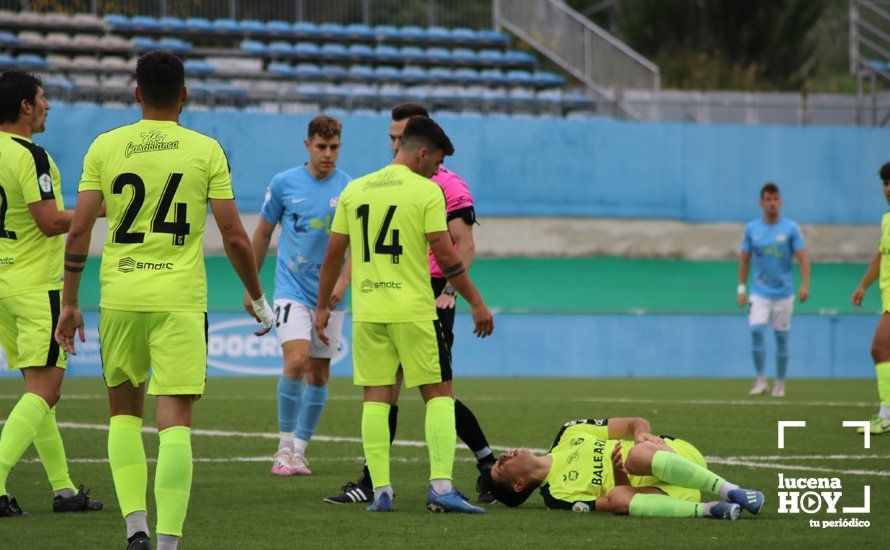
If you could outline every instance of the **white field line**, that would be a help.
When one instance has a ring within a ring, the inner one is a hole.
[[[193,457],[193,462],[200,463],[244,463],[271,462],[273,459],[272,455],[264,455],[262,456],[234,457]],[[312,462],[353,462],[359,464],[364,463],[364,457],[360,456],[348,456],[326,457],[320,456],[312,458]],[[109,463],[109,458],[68,458],[67,463],[79,463],[98,464]],[[426,459],[407,457],[391,457],[391,462],[410,463],[425,461]],[[464,462],[475,462],[475,459],[468,457],[455,457],[455,461]],[[39,458],[23,459],[19,462],[36,464],[41,462]],[[146,462],[156,463],[158,459],[149,457]]]
[[[767,455],[731,456],[727,457],[711,456],[705,457],[706,461],[713,464],[740,466],[751,468],[764,468],[784,470],[794,470],[854,475],[869,475],[883,477],[890,477],[890,471],[853,469],[847,470],[832,468],[765,462],[767,460],[811,460],[881,459],[888,458],[888,455],[791,455],[787,456]],[[279,438],[278,433],[260,432],[248,432],[195,429],[190,433],[197,436],[261,438],[274,440]],[[108,424],[91,424],[67,422],[57,424],[62,428],[108,431]],[[361,439],[354,437],[314,435],[313,440],[326,442],[361,443]],[[425,446],[425,442],[412,440],[395,440],[392,445],[418,448]],[[208,458],[195,460],[209,462],[240,461],[235,458]],[[143,433],[157,433],[157,428],[142,427]],[[532,452],[545,453],[548,449],[532,448]],[[492,445],[497,449],[508,449],[514,447],[499,445]],[[249,456],[244,462],[261,461]],[[458,448],[467,449],[465,445],[459,443]],[[404,459],[410,463],[414,459]],[[0,421],[1,426],[6,421]],[[268,460],[267,456],[262,460]]]
[[[708,399],[677,399],[679,400],[610,397],[592,397],[570,398],[560,397],[558,401],[574,403],[617,403],[663,405],[765,406],[873,408],[877,406],[877,402],[865,401],[848,402],[844,401],[806,401],[800,402],[775,399],[746,399],[730,400]],[[469,402],[492,402],[515,401],[538,402],[552,402],[553,398],[527,397],[516,397],[474,396],[469,398]],[[239,396],[225,395],[204,397],[208,401],[225,400],[262,400],[271,398],[275,393],[270,390],[269,396]],[[62,401],[69,400],[106,400],[107,396],[103,394],[63,394]],[[337,400],[358,401],[362,399],[361,394],[328,396],[328,400]],[[0,400],[20,400],[21,394],[0,394]],[[402,396],[400,401],[420,401],[418,396]]]

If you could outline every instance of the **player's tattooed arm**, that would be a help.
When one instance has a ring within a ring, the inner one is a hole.
[[[443,273],[445,277],[449,279],[457,277],[461,275],[467,271],[462,261],[460,261],[455,264],[449,267],[443,269]]]
[[[64,257],[65,261],[64,267],[65,271],[76,273],[82,272],[88,257],[87,254],[78,254],[66,253]]]
[[[610,418],[608,422],[608,433],[609,439],[633,439],[636,443],[640,443],[644,441],[659,439],[651,433],[651,425],[645,418],[637,417],[629,417],[627,418]]]

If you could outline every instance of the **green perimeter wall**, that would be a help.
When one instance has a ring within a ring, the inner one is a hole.
[[[632,312],[640,310],[663,313],[736,313],[735,296],[737,266],[736,262],[608,258],[531,258],[479,259],[474,263],[471,274],[490,307],[517,312],[552,312],[569,313]],[[829,310],[846,313],[874,313],[881,308],[877,284],[870,290],[863,309],[852,308],[848,299],[867,267],[863,264],[814,264],[810,301],[797,305],[797,313],[819,314]],[[209,309],[219,311],[240,310],[242,288],[234,272],[224,257],[207,257]],[[99,259],[92,258],[84,273],[81,302],[85,308],[97,308]],[[272,292],[274,278],[274,258],[269,258],[262,269],[263,287]]]

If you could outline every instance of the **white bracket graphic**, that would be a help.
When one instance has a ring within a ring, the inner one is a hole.
[[[784,432],[786,427],[792,427],[801,428],[806,427],[806,421],[777,421],[778,429],[778,449],[784,449]]]
[[[843,421],[843,427],[860,427],[864,429],[864,449],[870,449],[870,421]]]
[[[864,505],[861,507],[843,507],[841,511],[845,514],[870,513],[870,486],[865,484],[864,489]]]

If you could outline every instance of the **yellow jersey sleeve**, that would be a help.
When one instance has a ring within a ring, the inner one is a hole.
[[[424,230],[426,234],[430,233],[443,231],[447,231],[447,218],[444,195],[438,185],[434,184],[431,189],[429,195],[429,199],[424,210]]]
[[[102,154],[101,149],[101,136],[92,143],[85,156],[83,162],[83,169],[78,191],[101,191],[101,176],[100,178],[101,168],[100,163]]]
[[[224,151],[219,143],[213,140],[210,155],[208,170],[209,180],[208,199],[234,199],[234,195],[232,185],[229,165]]]
[[[340,195],[331,228],[331,231],[335,233],[347,235],[349,234],[348,220],[348,199],[351,183]]]

